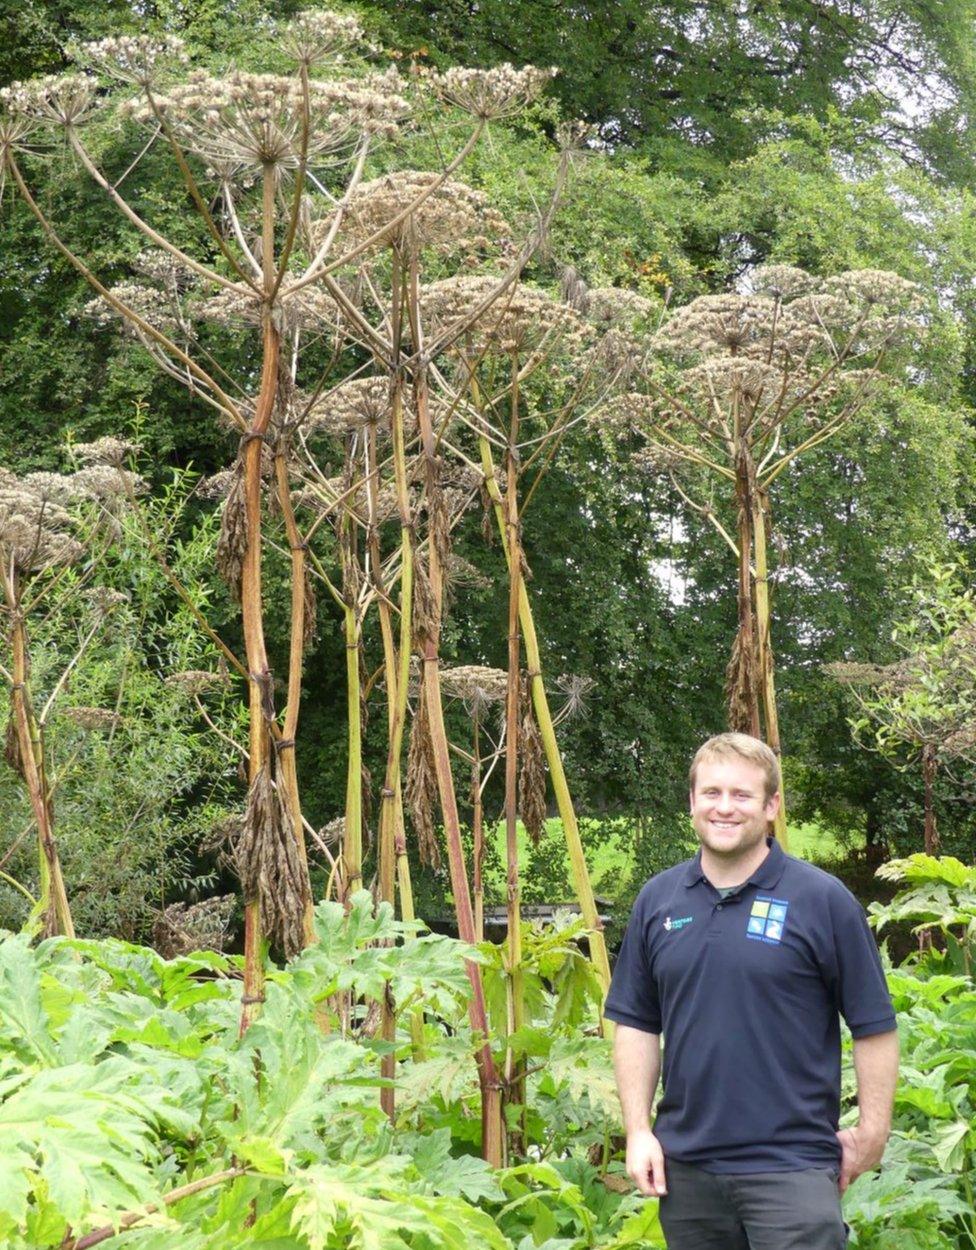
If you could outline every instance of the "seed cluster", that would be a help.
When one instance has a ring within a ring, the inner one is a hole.
[[[573,308],[554,299],[544,291],[521,283],[514,283],[497,296],[498,280],[490,276],[459,275],[429,285],[421,292],[421,308],[424,316],[434,331],[452,327],[463,328],[463,341],[465,350],[477,355],[484,353],[516,353],[530,350],[550,335],[557,340],[564,351],[582,350],[594,333]]]
[[[440,178],[436,173],[405,170],[384,175],[357,188],[348,199],[342,213],[341,236],[346,246],[356,246],[370,239],[376,248],[392,245],[407,248],[413,244],[433,249],[442,254],[485,251],[509,234],[510,229],[504,218],[491,207],[486,194],[450,178],[434,189]],[[333,213],[314,224],[313,237],[318,244],[335,222]]]

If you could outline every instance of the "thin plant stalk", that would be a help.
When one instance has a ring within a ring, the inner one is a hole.
[[[291,603],[287,700],[281,734],[275,744],[281,768],[285,797],[292,818],[303,875],[308,878],[308,858],[301,816],[301,807],[297,776],[296,743],[301,694],[306,609],[305,594],[306,562],[306,544],[302,541],[292,505],[285,451],[280,443],[275,453],[275,473],[278,500],[285,526],[290,550]],[[303,935],[306,946],[315,940],[311,890],[306,895],[303,911]]]
[[[39,875],[39,909],[44,918],[45,936],[58,934],[73,938],[75,933],[54,834],[52,808],[44,777],[42,731],[32,710],[28,679],[28,654],[26,628],[19,600],[16,570],[5,568],[3,576],[5,597],[11,620],[12,677],[11,704],[21,768],[38,831]]]
[[[587,929],[590,955],[604,992],[609,991],[610,967],[602,923],[597,908],[575,812],[556,735],[555,728],[542,676],[541,658],[530,600],[523,580],[520,584],[519,601],[519,618],[525,649],[526,665],[534,711],[539,728],[558,810],[566,840],[574,888]],[[510,563],[512,557],[508,549],[504,503],[495,476],[495,468],[489,440],[482,434],[479,443],[487,490],[492,501],[506,561]],[[606,1037],[612,1033],[612,1024],[603,1018],[602,1027]]]
[[[524,1025],[524,994],[522,968],[521,901],[518,837],[518,769],[521,668],[521,651],[519,627],[519,605],[522,564],[518,507],[518,470],[519,398],[517,357],[513,357],[513,379],[506,460],[506,513],[507,549],[513,555],[509,561],[508,660],[506,700],[505,787],[507,941],[506,950],[508,1036],[517,1033]],[[505,1097],[518,1106],[525,1106],[524,1081],[517,1073],[517,1062],[510,1043],[505,1052]]]
[[[758,488],[753,495],[753,519],[752,526],[755,549],[755,567],[754,574],[758,663],[767,744],[777,757],[781,757],[781,748],[775,687],[775,670],[771,639],[771,615],[766,531],[767,525],[768,497]],[[780,803],[774,823],[775,836],[785,850],[788,846],[785,794],[781,785]]]
[[[480,744],[480,714],[476,707],[473,714],[473,738],[471,788],[473,848],[473,888],[476,941],[480,942],[484,941],[484,893],[483,870],[484,846],[482,784]]]
[[[244,458],[244,491],[246,514],[246,545],[242,564],[241,593],[244,638],[249,678],[249,782],[253,788],[262,771],[271,767],[267,711],[271,678],[264,635],[262,603],[261,505],[262,451],[277,393],[280,346],[280,334],[269,306],[264,306],[262,322],[262,376],[252,424],[245,437]],[[244,982],[239,1033],[244,1036],[264,1000],[264,979],[260,898],[245,898]],[[269,165],[263,170],[263,281],[266,295],[270,295],[274,282],[275,170]]]
[[[458,807],[450,761],[450,751],[443,714],[439,666],[439,648],[443,595],[443,576],[437,538],[432,533],[428,548],[429,576],[433,616],[423,646],[423,687],[448,855],[450,876],[460,939],[473,944],[476,940],[473,910],[464,855]],[[478,965],[467,960],[466,969],[472,991],[468,1009],[472,1030],[483,1039],[476,1054],[482,1105],[482,1156],[494,1167],[502,1166],[505,1142],[502,1091],[488,1038],[490,1034],[482,980]],[[428,501],[439,491],[435,434],[430,415],[426,368],[420,368],[415,377],[414,397],[424,459]],[[409,304],[411,337],[417,352],[421,352],[422,338],[419,310],[419,268],[415,251],[410,261]]]
[[[342,896],[347,904],[353,893],[362,887],[363,870],[362,859],[362,740],[360,662],[361,634],[350,579],[347,575],[343,607],[347,686],[348,736],[346,802],[342,860],[343,868]],[[349,532],[355,524],[347,513],[342,519],[342,525],[347,534],[342,538],[343,558],[347,562],[353,560]]]
[[[761,729],[758,693],[757,654],[753,604],[752,573],[750,563],[753,546],[753,497],[755,489],[754,474],[746,448],[740,447],[736,460],[735,486],[737,511],[738,583],[737,599],[738,611],[738,627],[732,659],[729,666],[729,719],[731,729],[761,738]]]

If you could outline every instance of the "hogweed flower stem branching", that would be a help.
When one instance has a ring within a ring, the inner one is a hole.
[[[105,287],[86,264],[64,243],[37,203],[24,179],[18,163],[11,153],[7,153],[7,168],[30,211],[51,243],[112,308],[170,355],[180,361],[200,383],[212,391],[221,402],[223,411],[243,430],[248,427],[237,406],[208,373],[166,336],[146,321]]]
[[[92,179],[109,197],[122,214],[152,243],[174,257],[180,264],[195,273],[209,283],[219,285],[236,293],[241,293],[241,284],[224,276],[217,271],[201,263],[178,247],[139,216],[124,197],[109,182],[95,163],[75,129],[71,128],[67,133],[69,144]],[[243,275],[245,281],[250,289],[256,292],[253,282]]]
[[[297,169],[295,175],[295,186],[285,236],[278,261],[276,280],[268,298],[269,304],[273,304],[277,296],[289,262],[296,239],[301,213],[311,125],[311,116],[309,96],[309,80],[307,64],[303,63],[301,67],[302,95],[302,117]]]
[[[162,132],[167,140],[187,189],[208,231],[222,254],[242,281],[256,294],[260,291],[254,279],[260,277],[260,267],[253,277],[245,271],[217,227],[209,207],[197,184],[182,148],[151,91],[147,87],[146,96]],[[248,249],[244,247],[245,256],[249,255]]]
[[[440,173],[437,179],[422,191],[395,216],[391,218],[365,239],[338,258],[327,263],[328,251],[335,236],[334,232],[330,231],[305,271],[290,290],[295,291],[311,282],[323,279],[355,261],[410,217],[423,203],[440,189],[474,149],[480,139],[486,124],[480,120],[465,143],[452,160]],[[365,163],[365,150],[362,159]]]

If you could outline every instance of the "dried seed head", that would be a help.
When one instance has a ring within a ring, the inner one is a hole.
[[[165,679],[165,684],[185,691],[189,694],[200,694],[208,690],[226,687],[229,682],[229,675],[225,672],[205,670],[185,670],[169,674]]]
[[[391,395],[389,379],[380,377],[366,377],[345,382],[317,398],[310,408],[307,419],[307,429],[342,436],[365,425],[381,425],[388,428],[391,418]]]
[[[167,335],[173,335],[180,327],[180,314],[178,305],[174,301],[173,294],[148,283],[128,279],[109,288],[109,294],[151,327]],[[84,309],[87,316],[99,325],[111,325],[121,318],[124,329],[138,334],[138,328],[133,326],[127,315],[100,295],[86,302]]]
[[[754,292],[782,300],[790,300],[798,296],[810,293],[818,287],[818,279],[804,270],[792,266],[780,264],[757,266],[752,272],[749,279],[749,285]]]
[[[453,68],[432,77],[434,89],[443,100],[460,108],[481,120],[488,121],[514,115],[539,95],[557,71],[528,66],[517,70],[509,62],[490,69]]]
[[[173,959],[201,950],[222,952],[227,940],[229,924],[237,900],[233,894],[208,898],[194,904],[174,903],[158,914],[153,925],[153,946],[165,959]]]
[[[653,301],[628,288],[602,287],[588,289],[586,315],[597,325],[605,327],[624,327],[631,329],[637,326],[646,327],[658,314],[659,306]]]
[[[123,35],[68,47],[69,55],[76,63],[82,64],[116,81],[147,88],[155,86],[166,71],[188,63],[189,59],[184,42],[173,34],[160,37]]]
[[[97,109],[96,85],[93,79],[80,74],[67,74],[42,77],[23,82],[16,82],[0,90],[0,111],[12,118],[22,118],[39,126],[72,129],[87,122]]]
[[[93,465],[121,467],[127,459],[141,451],[141,445],[136,442],[117,438],[113,436],[104,436],[92,442],[72,444],[70,448],[72,455],[83,463]]]
[[[60,714],[66,719],[89,731],[117,728],[122,722],[122,718],[118,713],[111,709],[87,706],[62,707]]]
[[[357,18],[350,14],[342,14],[327,10],[310,10],[298,14],[281,29],[280,42],[282,50],[300,64],[309,66],[327,61],[340,62],[344,51],[363,42],[363,30]]]
[[[56,499],[54,487],[62,481],[58,474],[33,474],[33,487],[26,481],[0,486],[0,558],[11,560],[23,572],[35,572],[60,564],[72,563],[82,555],[84,547],[71,536],[72,518]]]
[[[406,170],[384,175],[359,187],[346,199],[344,207],[313,225],[313,239],[317,246],[334,225],[336,213],[343,211],[339,234],[345,247],[354,247],[372,238],[374,248],[393,245],[403,248],[428,247],[442,254],[483,252],[512,232],[504,218],[492,208],[485,194],[451,178],[438,185],[440,174]]]
[[[566,353],[581,349],[593,333],[573,308],[554,299],[542,290],[516,282],[498,294],[498,282],[493,277],[460,275],[428,285],[421,293],[421,311],[435,331],[463,328],[463,334],[456,342],[455,351],[462,345],[466,354],[521,353],[538,346],[546,339]]]
[[[300,167],[304,147],[306,160],[320,160],[348,148],[359,137],[370,133],[392,136],[409,109],[395,72],[347,81],[310,80],[306,99],[304,84],[294,78],[235,70],[219,78],[196,70],[186,80],[154,98],[154,103],[182,144],[205,162],[215,175],[249,178],[270,166],[283,173]],[[156,112],[146,103],[138,99],[126,105],[125,112],[136,121],[151,126],[157,125]]]
[[[441,687],[447,695],[461,699],[468,703],[487,704],[505,702],[507,687],[507,671],[479,665],[440,666]]]
[[[274,308],[274,314],[279,330],[290,333],[299,328],[337,330],[341,321],[339,309],[334,300],[312,284],[293,291],[286,281],[278,292]],[[264,309],[261,296],[248,290],[236,291],[224,290],[197,303],[193,306],[193,315],[207,321],[228,326],[256,326],[261,324]]]
[[[557,679],[556,684],[565,696],[565,702],[561,711],[561,717],[574,717],[585,713],[588,698],[596,686],[595,680],[587,676],[572,674],[562,674]]]

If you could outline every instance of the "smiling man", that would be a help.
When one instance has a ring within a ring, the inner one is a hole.
[[[836,878],[787,854],[768,834],[780,802],[780,772],[775,754],[759,740],[732,732],[712,738],[698,750],[690,770],[690,816],[701,845],[696,857],[660,874],[645,885],[636,901],[616,965],[605,1011],[617,1024],[614,1059],[627,1140],[627,1171],[643,1194],[661,1198],[660,1215],[669,1250],[841,1250],[847,1240],[839,1196],[854,1177],[879,1164],[888,1135],[899,1060],[895,1019],[874,940],[860,904]],[[840,1015],[853,1037],[859,1116],[857,1126],[838,1131],[840,1100]],[[664,1039],[663,1090],[652,1130],[650,1118]]]

